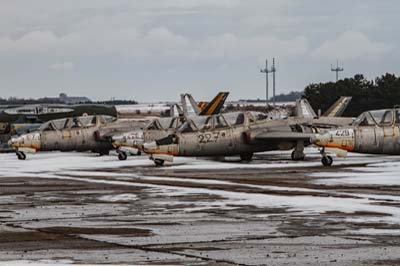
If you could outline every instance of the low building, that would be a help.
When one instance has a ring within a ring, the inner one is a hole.
[[[66,104],[73,104],[86,103],[90,103],[92,102],[89,98],[85,97],[72,96],[68,96],[68,95],[64,93],[60,93],[59,98],[59,100]]]

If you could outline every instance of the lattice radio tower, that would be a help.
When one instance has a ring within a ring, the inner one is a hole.
[[[269,73],[272,73],[273,75],[273,105],[275,108],[275,74],[276,70],[275,63],[275,58],[273,58],[273,63],[271,69],[268,68],[268,60],[266,60],[266,64],[264,69],[260,69],[261,74],[262,73],[265,73],[266,77],[266,105],[268,108],[269,94],[269,84],[268,79]]]
[[[339,77],[339,72],[341,72],[345,69],[344,68],[339,66],[339,62],[337,59],[337,63],[335,68],[332,64],[331,66],[331,70],[332,72],[336,72],[336,82],[338,81]]]

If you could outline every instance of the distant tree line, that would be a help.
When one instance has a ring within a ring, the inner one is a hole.
[[[115,99],[117,100],[98,101],[94,103],[100,104],[117,105],[127,105],[138,104],[138,102],[134,100],[119,100]]]
[[[400,77],[397,77],[393,74],[386,73],[384,76],[378,77],[373,81],[367,80],[363,75],[358,74],[351,78],[346,78],[337,82],[333,82],[313,84],[308,85],[304,90],[304,96],[315,110],[321,109],[322,113],[328,109],[340,96],[351,96],[353,97],[352,101],[346,110],[343,116],[357,116],[361,113],[368,110],[388,108],[392,108],[396,105],[400,105]]]
[[[6,99],[4,98],[0,98],[0,105],[15,105],[34,104],[61,104],[63,103],[60,99],[56,98],[48,98],[46,97],[37,99],[27,98],[21,98],[11,97]]]

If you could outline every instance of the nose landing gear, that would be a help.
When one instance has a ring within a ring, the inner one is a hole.
[[[126,160],[128,155],[127,154],[127,153],[123,151],[119,151],[118,154],[118,159],[121,160]]]
[[[25,160],[26,158],[26,154],[25,153],[21,151],[17,151],[16,153],[18,160]]]
[[[327,167],[332,165],[333,161],[333,158],[330,156],[326,154],[325,149],[326,148],[322,148],[320,151],[320,152],[322,156],[321,163],[325,166]]]
[[[154,162],[156,166],[163,166],[165,161],[161,159],[154,159]]]

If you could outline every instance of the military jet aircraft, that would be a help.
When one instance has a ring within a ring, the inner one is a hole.
[[[48,121],[41,126],[39,130],[19,136],[12,137],[8,144],[16,151],[18,159],[22,160],[26,160],[26,153],[34,153],[38,151],[90,151],[97,152],[101,155],[108,154],[113,147],[109,138],[114,134],[120,134],[129,130],[133,127],[138,127],[143,126],[144,121],[120,120],[116,120],[116,118],[109,116],[82,116],[80,117],[68,118]]]
[[[48,104],[43,104],[39,105],[32,105],[4,106],[0,111],[0,150],[2,149],[6,150],[8,140],[15,134],[22,135],[20,134],[31,132],[37,129],[45,122],[49,121],[49,120],[86,115],[107,115],[117,117],[117,112],[114,106],[94,104],[68,105]]]
[[[16,152],[18,159],[26,159],[26,153],[34,153],[38,151],[51,151],[55,150],[64,151],[92,151],[100,153],[101,155],[106,154],[115,147],[112,144],[112,137],[127,132],[143,129],[148,120],[112,120],[111,117],[101,116],[85,116],[48,121],[39,128],[38,132],[23,134],[18,137],[13,137],[9,143]],[[154,129],[160,130],[168,125],[171,127],[178,127],[180,124],[180,117],[169,117],[154,119],[152,123]],[[122,148],[118,150],[120,160],[127,157],[127,151],[131,154],[138,154],[141,152],[136,149],[124,149]],[[218,96],[209,104],[217,105],[223,103]],[[186,94],[182,99],[187,96],[192,97]],[[207,110],[208,105],[204,108]],[[214,111],[218,110],[214,107]],[[150,125],[149,129],[153,129]],[[160,137],[165,135],[159,135]]]
[[[158,118],[151,121],[143,128],[137,128],[121,135],[117,135],[112,137],[113,146],[116,148],[119,160],[126,160],[129,153],[130,154],[140,154],[141,147],[145,141],[158,139],[166,136],[176,131],[182,124],[186,117],[206,116],[218,114],[221,110],[230,92],[219,92],[216,97],[208,103],[202,102],[203,103],[201,107],[199,105],[190,94],[181,94],[181,104],[180,106],[176,104],[174,106],[178,111],[179,115],[177,116],[172,113],[172,117]],[[146,138],[144,137],[143,132],[146,131]]]
[[[346,118],[330,118],[329,120],[320,118],[310,119],[290,118],[283,120],[271,120],[266,118],[265,114],[250,112],[240,112],[238,113],[231,113],[209,116],[201,120],[197,119],[188,119],[176,132],[166,137],[150,142],[144,142],[143,147],[143,151],[151,155],[151,159],[158,165],[162,165],[166,161],[172,161],[174,156],[194,156],[198,157],[203,156],[225,156],[240,155],[241,160],[250,161],[254,153],[263,151],[280,150],[287,150],[294,149],[291,156],[292,160],[305,160],[304,147],[312,143],[314,138],[314,133],[329,128],[347,125],[351,123],[352,119]],[[144,139],[149,138],[148,132],[143,133]]]
[[[243,160],[250,160],[254,152],[283,149],[294,149],[291,156],[293,160],[303,160],[305,156],[304,151],[304,146],[310,144],[313,133],[335,127],[352,124],[353,118],[338,118],[333,115],[329,117],[317,117],[306,99],[301,99],[296,102],[298,116],[280,120],[270,120],[266,114],[253,112],[230,113],[203,117],[188,117],[171,121],[164,121],[164,125],[158,121],[154,121],[142,130],[138,130],[127,133],[121,136],[113,137],[113,145],[120,150],[138,149],[150,154],[158,166],[166,160],[171,161],[173,156],[219,156],[240,155]],[[343,105],[342,101],[337,101],[334,105]],[[123,160],[127,157],[120,155],[119,159]]]
[[[317,134],[314,143],[320,147],[322,147],[321,151],[322,157],[322,164],[329,167],[333,162],[332,157],[327,153],[334,153],[342,157],[346,157],[348,151],[353,152],[373,154],[377,154],[400,155],[400,108],[393,109],[388,109],[368,111],[361,114],[354,122],[351,126],[330,130],[323,134]]]

